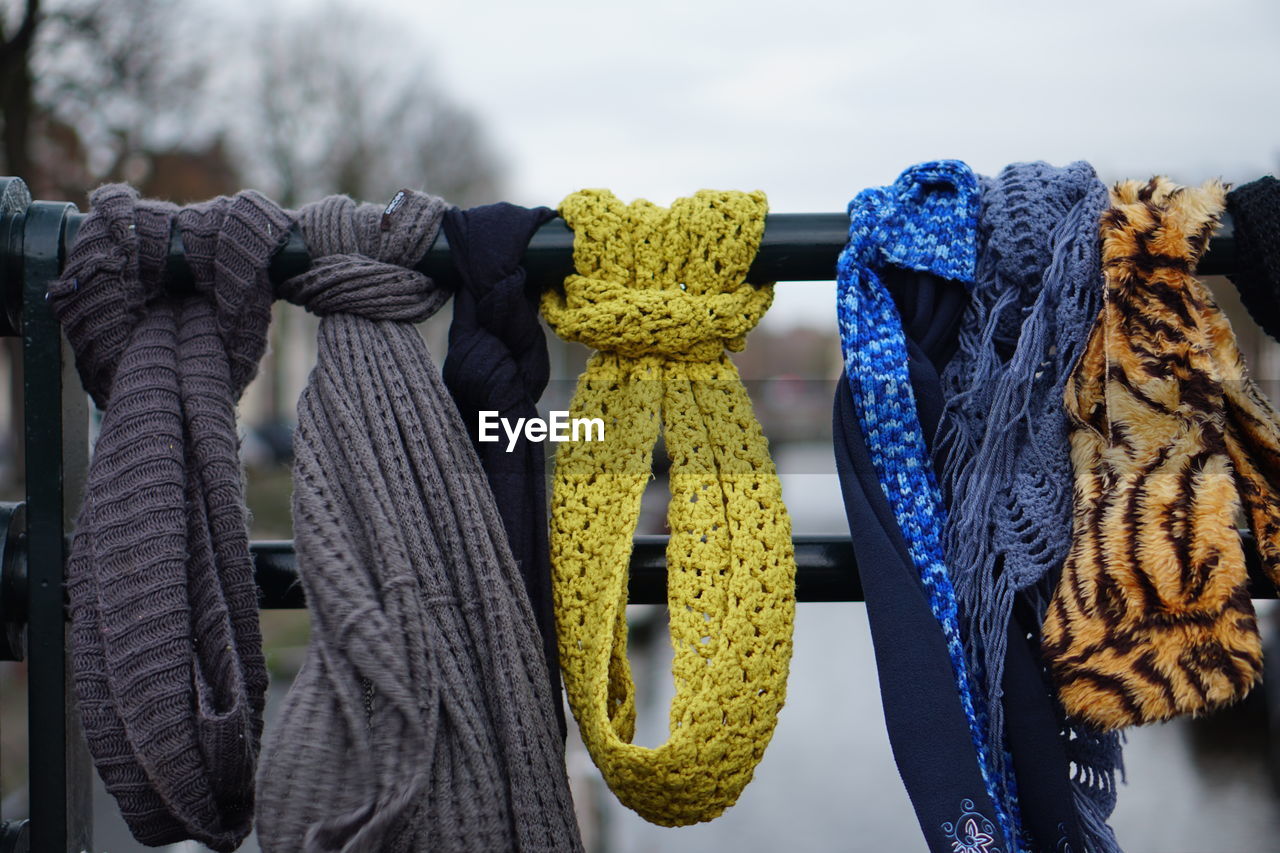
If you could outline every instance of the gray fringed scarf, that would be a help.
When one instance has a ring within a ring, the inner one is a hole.
[[[1051,585],[1070,547],[1072,479],[1066,416],[1062,405],[1064,385],[1100,308],[1102,292],[1098,219],[1108,203],[1107,190],[1087,163],[1078,162],[1061,169],[1042,163],[1011,164],[994,179],[983,179],[978,275],[960,331],[959,350],[941,377],[948,405],[939,432],[948,457],[942,474],[951,509],[946,534],[946,549],[965,624],[966,647],[987,699],[991,743],[1003,743],[1004,722],[1001,698],[1008,625],[1017,595],[1025,596],[1041,619],[1053,590]],[[1067,749],[1075,768],[1072,781],[1083,833],[1091,850],[1118,850],[1106,820],[1115,804],[1115,772],[1120,766],[1120,740],[1069,727]]]
[[[581,851],[539,636],[491,494],[463,424],[414,325],[434,312],[448,295],[412,268],[432,243],[445,205],[426,194],[405,193],[390,213],[337,196],[303,209],[299,216],[314,262],[312,270],[285,283],[280,294],[321,316],[317,364],[299,402],[293,503],[295,548],[313,622],[307,657],[264,749],[259,778],[259,837],[265,851]]]

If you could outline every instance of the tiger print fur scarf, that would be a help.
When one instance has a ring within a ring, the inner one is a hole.
[[[1192,275],[1224,207],[1224,186],[1214,181],[1196,189],[1159,179],[1119,183],[1111,192],[1112,207],[1102,216],[1104,305],[1066,389],[1075,480],[1073,542],[1044,625],[1044,650],[1067,714],[1105,730],[1208,711],[1242,698],[1261,675],[1261,650],[1237,522],[1242,510],[1257,539],[1262,562],[1273,579],[1280,579],[1280,468],[1280,415],[1250,380],[1230,326],[1204,285]]]

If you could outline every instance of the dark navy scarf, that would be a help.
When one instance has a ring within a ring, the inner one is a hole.
[[[536,405],[549,380],[549,360],[544,332],[538,320],[538,292],[529,288],[521,260],[531,236],[544,223],[557,215],[546,207],[529,209],[503,202],[464,210],[454,208],[445,213],[443,227],[460,280],[442,376],[469,430],[526,587],[543,644],[555,707],[562,737],[566,732],[551,589],[546,500],[545,455],[541,444],[529,442],[522,431],[510,453],[507,442],[478,442],[478,412],[488,409],[509,420],[538,417]]]
[[[867,604],[888,730],[896,760],[931,850],[1013,851],[1034,843],[1036,849],[1081,850],[1057,719],[1052,715],[1012,713],[1007,737],[1013,761],[994,761],[993,751],[1005,759],[1005,744],[987,742],[987,708],[963,648],[959,613],[941,544],[947,516],[934,470],[930,444],[945,405],[939,373],[956,350],[958,324],[968,302],[964,285],[973,282],[977,251],[978,183],[968,167],[953,160],[909,168],[893,186],[865,191],[850,204],[850,242],[839,262],[838,310],[847,367],[837,390],[834,421],[836,459]],[[1043,684],[1019,682],[1006,698],[1045,694]],[[1018,635],[1027,665],[1016,672],[1036,674],[1025,635]]]

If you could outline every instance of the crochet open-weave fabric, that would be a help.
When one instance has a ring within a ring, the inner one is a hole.
[[[542,302],[544,316],[560,337],[596,348],[574,394],[570,417],[603,419],[604,441],[565,442],[558,451],[552,499],[551,551],[561,662],[568,698],[586,745],[610,787],[623,803],[651,822],[674,826],[710,820],[734,803],[764,754],[783,704],[792,645],[795,564],[789,522],[767,444],[727,349],[738,350],[771,302],[773,289],[744,281],[764,231],[764,194],[702,191],[663,209],[641,200],[626,206],[606,190],[587,190],[566,197],[559,210],[573,230],[576,273],[564,281],[564,295],[548,291]],[[636,707],[626,652],[629,561],[642,493],[651,476],[652,449],[661,429],[671,461],[667,577],[675,688],[668,741],[654,749],[633,745]]]
[[[946,563],[942,538],[947,515],[919,419],[909,377],[907,347],[900,315],[878,272],[888,265],[923,271],[955,281],[972,283],[976,261],[979,194],[977,180],[967,164],[946,160],[922,163],[905,170],[892,186],[864,189],[850,203],[850,238],[837,263],[837,311],[845,368],[859,425],[883,489],[929,598],[930,607],[945,638],[955,680],[988,796],[996,809],[995,821],[1011,848],[1017,839],[1016,792],[1011,773],[998,775],[991,751],[1003,747],[988,741],[985,707],[965,653],[954,587]]]
[[[464,426],[414,324],[433,314],[448,294],[414,268],[435,238],[444,206],[438,198],[404,190],[388,210],[336,196],[301,210],[298,217],[314,261],[310,271],[283,284],[280,295],[320,315],[317,362],[298,404],[293,504],[295,550],[313,622],[306,657],[265,746],[259,778],[259,839],[267,853],[390,851],[580,851],[579,838],[540,639],[494,502]]]
[[[1061,168],[1039,162],[1011,164],[993,178],[982,178],[978,259],[969,303],[960,326],[958,350],[941,375],[947,406],[939,432],[945,452],[942,479],[949,509],[944,545],[959,602],[967,653],[988,711],[988,741],[1006,743],[1005,707],[1026,720],[1029,702],[1049,703],[1038,672],[1007,672],[1007,662],[1036,659],[1022,647],[1026,631],[1013,623],[1016,599],[1026,600],[1038,627],[1071,544],[1070,529],[1072,484],[1067,417],[1062,406],[1063,389],[1102,304],[1102,280],[1098,220],[1108,205],[1108,191],[1087,162],[1077,162]],[[1102,739],[1081,729],[1066,740],[1075,766],[1074,790],[1092,850],[1115,850],[1114,835],[1105,823],[1116,798],[1115,772],[1121,758],[1117,735]],[[1007,682],[1018,680],[1029,688],[1023,695],[1006,697]],[[1003,771],[1004,753],[992,750],[998,777]]]
[[[1104,730],[1210,710],[1241,698],[1261,675],[1261,650],[1236,520],[1242,509],[1256,538],[1261,561],[1274,579],[1280,569],[1280,498],[1272,484],[1280,483],[1280,416],[1249,378],[1228,322],[1193,272],[1223,211],[1224,191],[1219,183],[1189,189],[1159,177],[1147,182],[1127,181],[1116,186],[1102,221],[1105,304],[1066,389],[1075,477],[1073,543],[1044,626],[1044,650],[1066,712]]]
[[[85,388],[104,412],[67,567],[72,671],[80,715],[94,763],[136,839],[151,846],[194,838],[219,851],[236,848],[252,828],[253,788],[267,677],[262,651],[233,408],[264,352],[272,297],[266,267],[288,230],[290,217],[253,191],[182,209],[161,202],[144,202],[126,185],[107,185],[96,190],[61,279],[49,287],[49,301],[71,344]],[[178,224],[195,287],[189,293],[168,292],[165,278],[170,230]]]

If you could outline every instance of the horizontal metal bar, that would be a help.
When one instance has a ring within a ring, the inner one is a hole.
[[[863,593],[854,561],[851,543],[847,537],[797,536],[794,540],[798,570],[797,599],[804,601],[861,601]],[[257,582],[261,592],[263,609],[293,609],[305,607],[305,596],[298,578],[292,541],[256,541],[252,545]],[[660,535],[635,536],[630,569],[629,601],[634,604],[665,604],[667,600],[665,553],[668,537]]]
[[[834,278],[837,258],[848,239],[849,219],[844,213],[767,214],[761,243],[748,276],[751,282],[830,280]],[[575,271],[572,260],[573,232],[562,219],[553,219],[542,226],[533,236],[524,255],[523,264],[530,279],[544,288],[556,286]],[[439,237],[420,268],[434,278],[448,280],[452,275],[447,243]]]
[[[863,591],[850,538],[835,536],[800,535],[793,538],[797,568],[796,597],[801,602],[863,601]],[[259,541],[252,544],[257,581],[262,593],[262,608],[267,609],[295,609],[305,607],[305,597],[298,579],[292,543],[288,541]],[[636,536],[630,566],[629,602],[633,604],[665,604],[667,600],[665,553],[668,537],[660,535]],[[1243,533],[1252,598],[1272,599],[1277,597],[1275,587],[1261,566],[1252,535]]]
[[[747,279],[753,282],[821,281],[834,279],[837,259],[847,241],[849,221],[845,213],[769,213],[761,243]],[[31,202],[24,183],[17,178],[0,178],[0,308],[0,334],[15,334],[22,290],[15,284],[21,280],[24,256],[22,221]],[[522,261],[531,282],[541,289],[559,286],[574,270],[572,260],[573,232],[561,218],[546,222],[531,238]],[[1232,222],[1226,215],[1197,271],[1206,276],[1232,273],[1236,264]],[[287,242],[272,260],[271,273],[273,281],[283,281],[308,269],[311,261],[303,235],[296,223]],[[458,284],[446,237],[440,232],[418,268],[444,286],[453,289]],[[168,268],[172,286],[181,288],[191,281],[179,232],[171,236]],[[65,217],[62,236],[63,254],[70,249],[86,214],[74,212]]]
[[[836,261],[847,240],[849,224],[848,216],[838,213],[813,214],[771,214],[766,217],[766,226],[758,252],[748,276],[752,282],[829,280],[834,278]],[[556,286],[575,271],[572,260],[573,232],[562,219],[553,219],[540,227],[531,238],[522,261],[530,280],[544,289]],[[295,225],[286,244],[273,259],[270,272],[273,280],[281,281],[305,271],[311,265],[306,245],[299,228]],[[442,285],[452,288],[457,282],[447,240],[442,230],[417,268]],[[190,273],[186,265],[180,233],[175,230],[170,241],[168,271],[171,282],[178,283],[189,281]],[[64,240],[67,250],[73,243],[85,214],[73,214],[69,219]]]
[[[793,538],[797,569],[796,595],[800,602],[862,601],[863,591],[851,541],[849,536],[798,535]],[[299,609],[305,607],[305,594],[298,576],[293,542],[288,540],[260,540],[251,543],[261,607],[265,609]],[[629,601],[636,604],[664,604],[667,599],[665,553],[669,537],[661,535],[640,535],[635,537],[630,566]],[[25,539],[16,525],[0,543],[0,563],[3,567],[0,589],[6,592],[0,610],[9,624],[22,624],[26,618],[26,598],[10,591],[26,589]],[[1276,589],[1261,565],[1252,534],[1241,531],[1253,599],[1277,598]],[[0,504],[7,518],[22,518],[22,504]]]
[[[834,279],[837,259],[847,240],[849,221],[844,213],[769,213],[760,246],[747,279],[753,282],[821,281]],[[24,256],[23,237],[24,205],[31,205],[24,183],[14,178],[0,178],[0,320],[0,334],[16,334],[20,312]],[[540,289],[558,287],[574,270],[572,260],[573,232],[562,219],[553,219],[540,227],[530,240],[522,260],[531,282]],[[270,270],[272,281],[283,281],[309,269],[311,261],[302,231],[295,223],[288,240],[273,259]],[[1227,216],[1197,270],[1204,275],[1226,274],[1235,269],[1235,251],[1232,224]],[[419,269],[450,290],[458,285],[447,239],[441,231],[419,265]],[[191,283],[180,233],[175,230],[170,239],[168,270],[171,286],[181,288]],[[70,250],[86,214],[73,212],[63,219],[63,257]]]
[[[769,213],[761,243],[747,279],[751,282],[832,280],[835,276],[836,262],[848,239],[849,218],[843,213]],[[573,232],[561,218],[544,223],[530,240],[522,261],[530,280],[543,289],[558,286],[575,271],[572,260]],[[300,229],[295,224],[288,241],[272,260],[271,279],[280,282],[309,269],[310,257]],[[1203,276],[1228,273],[1234,269],[1235,254],[1231,223],[1227,218],[1197,270]],[[446,237],[442,230],[417,268],[437,282],[452,289],[458,284]],[[190,280],[179,232],[175,231],[170,242],[169,277],[178,286]],[[71,247],[85,214],[69,215],[64,240],[67,250]]]

